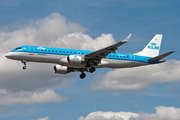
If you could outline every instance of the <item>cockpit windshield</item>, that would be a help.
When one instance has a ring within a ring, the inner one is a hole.
[[[22,48],[23,47],[18,47],[13,50],[21,50]]]

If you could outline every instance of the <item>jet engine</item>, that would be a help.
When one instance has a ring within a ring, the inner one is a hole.
[[[80,64],[85,63],[84,57],[83,59],[82,56],[78,55],[71,55],[67,57],[68,63],[73,64]]]
[[[75,71],[73,70],[68,67],[59,65],[55,65],[54,68],[54,72],[60,74],[65,74]]]

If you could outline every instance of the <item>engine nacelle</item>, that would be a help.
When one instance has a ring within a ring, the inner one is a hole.
[[[81,64],[85,62],[84,58],[81,57],[83,56],[75,55],[71,55],[67,57],[68,63],[73,64]]]
[[[66,74],[72,72],[74,71],[72,70],[68,67],[59,65],[55,65],[54,68],[54,72],[60,74]]]

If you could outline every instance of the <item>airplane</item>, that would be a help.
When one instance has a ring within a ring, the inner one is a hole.
[[[56,64],[54,67],[54,72],[60,74],[66,74],[72,72],[81,72],[80,77],[82,79],[86,77],[86,72],[88,72],[93,73],[96,69],[97,68],[128,68],[141,66],[148,65],[156,64],[166,62],[163,58],[171,54],[176,51],[171,51],[161,55],[159,55],[159,53],[163,34],[156,34],[153,38],[146,46],[143,50],[137,53],[131,54],[118,53],[115,51],[119,48],[118,47],[122,45],[128,41],[131,35],[130,33],[127,38],[119,42],[104,48],[100,49],[96,51],[82,50],[73,49],[57,48],[48,47],[36,46],[21,46],[14,49],[6,54],[5,57],[11,59],[20,61],[24,64],[23,68],[25,71],[26,67],[26,62],[35,62],[48,63],[52,63]]]

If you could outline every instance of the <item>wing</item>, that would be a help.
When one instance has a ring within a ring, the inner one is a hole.
[[[110,46],[104,48],[93,52],[86,55],[85,56],[84,58],[87,59],[99,59],[106,58],[106,56],[110,53],[115,53],[115,52],[118,48],[120,46],[127,42],[132,34],[129,34],[129,35],[126,39],[119,42]]]

